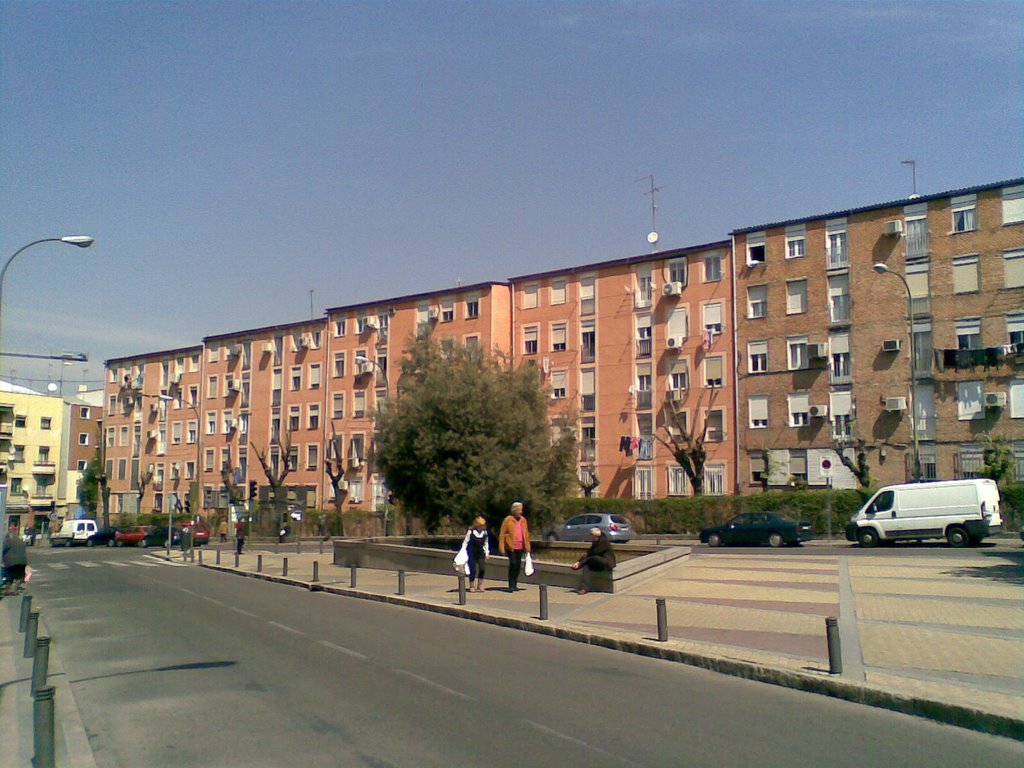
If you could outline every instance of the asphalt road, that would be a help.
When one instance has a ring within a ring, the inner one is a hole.
[[[66,671],[100,768],[339,766],[559,766],[897,766],[1000,766],[1024,764],[1024,745],[910,717],[653,660],[453,618],[157,562],[136,549],[29,550],[38,570],[32,589]]]

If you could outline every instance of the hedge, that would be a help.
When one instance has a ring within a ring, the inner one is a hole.
[[[768,510],[780,512],[795,518],[812,522],[818,535],[828,532],[830,523],[833,536],[842,534],[846,521],[874,493],[873,489],[831,490],[770,491],[765,493],[742,496],[675,497],[649,500],[591,498],[563,499],[557,510],[563,519],[591,510],[600,510],[623,515],[628,518],[638,533],[686,534],[695,535],[704,527],[722,524],[735,515],[743,512]],[[1024,482],[1001,487],[1004,530],[1019,531],[1024,511]]]

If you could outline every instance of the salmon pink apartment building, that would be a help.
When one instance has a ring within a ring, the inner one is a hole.
[[[103,453],[115,515],[164,510],[189,498],[205,514],[248,496],[251,485],[265,499],[271,472],[293,504],[326,509],[340,493],[343,506],[377,510],[387,498],[386,484],[373,465],[373,417],[378,401],[395,393],[404,344],[421,332],[506,353],[515,365],[537,365],[550,391],[552,424],[567,419],[578,429],[580,483],[598,497],[653,498],[693,494],[694,487],[669,448],[688,436],[702,439],[706,457],[701,476],[704,494],[749,493],[772,487],[857,484],[842,460],[865,462],[876,482],[977,473],[983,435],[1006,438],[1016,452],[1015,472],[1024,475],[1024,178],[737,230],[719,242],[562,268],[495,281],[326,309],[318,319],[209,336],[194,346],[107,360]],[[916,364],[911,388],[910,335]]]

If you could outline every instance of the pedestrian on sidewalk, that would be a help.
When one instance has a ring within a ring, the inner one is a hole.
[[[607,537],[598,527],[590,528],[591,544],[587,552],[577,562],[572,565],[573,569],[582,571],[580,585],[577,594],[584,595],[590,591],[593,572],[602,571],[612,572],[616,564],[615,554]]]
[[[17,532],[9,530],[4,538],[2,558],[0,562],[3,569],[3,578],[5,593],[11,595],[24,591],[23,585],[25,578],[27,563],[27,554],[25,544]]]
[[[219,528],[219,537],[221,543],[227,543],[228,525],[227,519],[221,521]]]
[[[489,556],[489,534],[487,530],[485,518],[477,516],[466,533],[462,547],[468,554],[469,585],[470,591],[484,592],[483,585],[485,574],[485,566],[486,560]],[[472,586],[476,579],[476,587]]]
[[[499,533],[499,553],[504,554],[508,557],[508,592],[514,592],[518,590],[517,583],[524,556],[531,551],[529,530],[527,521],[523,516],[523,504],[517,501],[511,505],[511,514],[504,519]]]
[[[183,560],[188,560],[192,549],[193,541],[193,537],[192,528],[187,525],[183,527],[180,538],[180,544]]]
[[[241,555],[243,552],[246,534],[245,527],[246,524],[244,519],[239,519],[236,523],[235,527],[236,543],[236,554]]]

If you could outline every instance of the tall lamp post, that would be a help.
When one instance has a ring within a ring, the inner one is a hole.
[[[876,273],[893,275],[902,282],[906,292],[909,346],[908,351],[910,375],[910,408],[911,418],[910,423],[912,439],[912,477],[915,482],[921,481],[921,468],[917,425],[916,402],[916,355],[913,325],[914,319],[911,290],[908,282],[900,273],[892,271],[885,263],[874,263],[873,268]]]
[[[4,282],[8,269],[19,255],[33,246],[49,242],[59,242],[83,248],[87,248],[93,244],[94,240],[91,236],[65,236],[40,239],[29,243],[17,250],[13,255],[8,258],[0,272],[0,352],[3,348],[2,341],[2,321],[3,309],[2,294]],[[2,534],[6,534],[7,528],[6,497],[6,490],[0,496],[0,528],[2,528]]]

